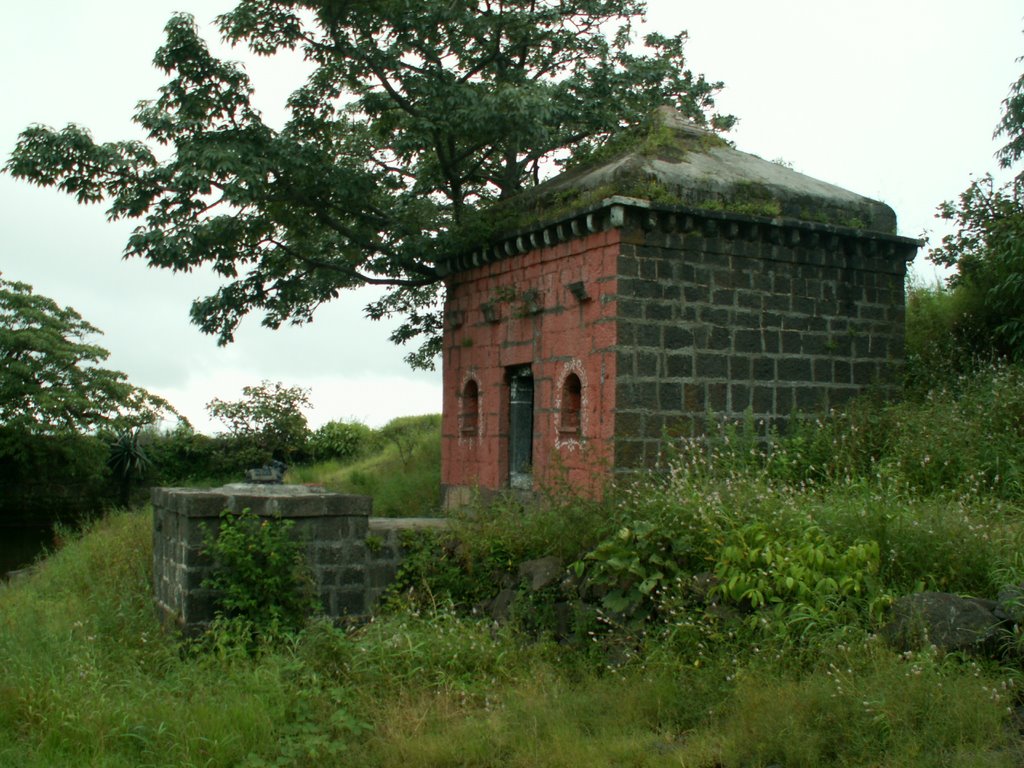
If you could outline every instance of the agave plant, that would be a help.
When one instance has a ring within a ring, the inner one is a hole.
[[[120,484],[120,503],[124,506],[128,506],[133,479],[141,478],[151,463],[140,442],[140,429],[134,428],[121,431],[109,444],[110,454],[107,460],[107,464]]]

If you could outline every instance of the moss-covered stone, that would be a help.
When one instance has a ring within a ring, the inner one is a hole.
[[[887,205],[798,173],[781,164],[738,151],[724,138],[691,122],[669,108],[662,108],[644,125],[610,138],[599,148],[570,162],[565,172],[531,190],[481,211],[479,232],[512,232],[565,218],[615,196],[636,198],[658,205],[674,205],[755,216],[783,217],[892,234],[896,231],[895,215]]]

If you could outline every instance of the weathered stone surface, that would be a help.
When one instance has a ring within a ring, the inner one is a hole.
[[[559,557],[549,556],[543,558],[527,561],[520,564],[518,571],[520,577],[532,591],[537,591],[558,582],[564,574],[564,563]]]
[[[889,620],[882,629],[882,635],[892,646],[905,650],[917,649],[931,645],[944,651],[979,649],[994,637],[1001,622],[994,612],[997,602],[976,598],[964,598],[953,594],[937,592],[923,592],[899,598],[891,608]]]
[[[656,118],[672,136],[655,147],[639,147],[597,165],[585,166],[556,177],[535,190],[531,195],[539,199],[576,195],[582,198],[588,191],[612,188],[625,189],[638,185],[656,183],[683,203],[697,207],[714,206],[749,211],[754,210],[890,233],[897,231],[895,215],[889,206],[797,172],[784,166],[738,150],[710,131],[699,127],[670,107],[662,107]]]
[[[502,623],[508,620],[511,610],[513,604],[517,595],[516,589],[507,588],[500,591],[491,602],[488,609],[489,614],[492,619],[497,622]]]
[[[191,633],[200,630],[213,618],[215,595],[201,587],[213,564],[204,549],[207,537],[216,535],[224,509],[239,513],[244,509],[292,521],[292,533],[302,545],[326,614],[335,617],[364,615],[372,609],[405,557],[400,536],[407,530],[443,527],[447,521],[431,519],[382,520],[369,518],[372,502],[368,497],[326,493],[319,487],[236,484],[213,490],[163,488],[153,490],[154,520],[153,530],[154,596],[161,618]],[[373,536],[372,546],[367,543],[368,534]]]

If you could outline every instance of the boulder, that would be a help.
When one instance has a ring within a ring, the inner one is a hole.
[[[914,650],[932,645],[943,651],[979,650],[995,637],[1002,620],[994,613],[998,606],[997,602],[978,598],[965,598],[953,594],[937,592],[923,592],[899,598],[892,606],[889,619],[881,631],[882,636],[892,645],[902,650]]]
[[[519,578],[528,586],[531,591],[538,591],[559,581],[563,575],[565,568],[562,560],[554,555],[524,562],[519,565]]]
[[[1003,586],[998,592],[996,601],[998,605],[994,612],[997,617],[1012,624],[1024,625],[1024,584],[1012,584]]]
[[[501,590],[495,598],[490,603],[488,607],[488,612],[491,618],[496,622],[503,624],[508,620],[512,606],[516,598],[517,594],[516,590],[507,588]]]

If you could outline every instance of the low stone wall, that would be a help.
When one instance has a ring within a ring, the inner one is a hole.
[[[152,494],[154,514],[153,538],[155,602],[163,620],[189,632],[199,631],[213,618],[215,593],[201,585],[212,572],[213,563],[203,550],[204,539],[217,534],[223,510],[239,513],[247,509],[260,517],[277,517],[294,522],[293,533],[303,543],[325,614],[332,617],[369,615],[405,557],[401,544],[402,531],[445,526],[445,520],[425,518],[371,518],[372,501],[369,497],[329,493],[321,489],[302,486],[233,484],[214,489],[158,488]]]

